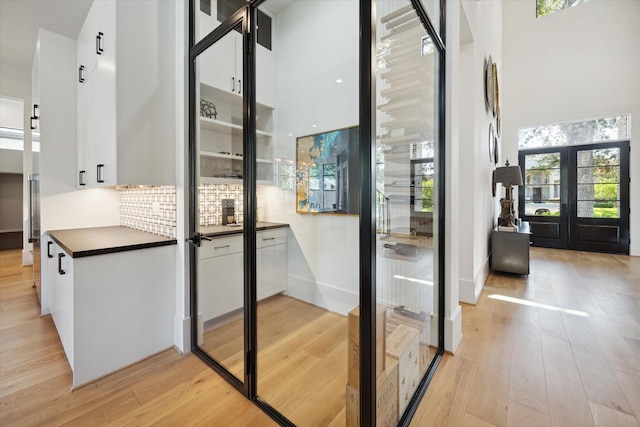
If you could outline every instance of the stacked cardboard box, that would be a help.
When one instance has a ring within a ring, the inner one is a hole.
[[[377,304],[376,309],[376,382],[376,427],[391,427],[396,426],[399,418],[398,405],[398,365],[397,361],[386,356],[386,311],[384,306]],[[359,307],[355,307],[349,314],[348,319],[348,383],[346,387],[346,427],[360,427],[360,348]]]
[[[399,419],[398,394],[398,365],[397,361],[391,358],[386,358],[386,369],[376,378],[376,427],[396,427]],[[360,427],[360,391],[348,385],[346,387],[346,427]]]
[[[348,384],[356,390],[359,390],[360,354],[360,338],[359,315],[359,307],[355,307],[348,315]],[[380,375],[385,370],[385,349],[386,343],[385,339],[386,321],[385,306],[378,304],[376,306],[376,375]]]
[[[397,361],[399,378],[398,401],[399,413],[402,414],[406,408],[420,381],[420,360],[419,331],[413,328],[400,323],[389,337],[387,341],[387,355]]]

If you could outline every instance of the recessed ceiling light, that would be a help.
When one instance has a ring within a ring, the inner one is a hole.
[[[336,83],[339,83],[337,84],[342,83],[342,79],[338,78],[336,81]]]
[[[312,127],[315,128],[316,126],[317,125],[313,124]]]
[[[293,134],[289,133],[288,136],[291,137],[292,135]]]

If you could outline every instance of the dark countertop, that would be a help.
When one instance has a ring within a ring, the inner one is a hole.
[[[204,235],[208,237],[219,237],[236,234],[241,234],[243,231],[243,227],[241,223],[239,226],[223,226],[219,225],[205,226],[200,226],[200,232]],[[272,229],[283,228],[288,228],[289,224],[278,223],[264,222],[258,222],[256,225],[257,231]]]
[[[113,253],[147,248],[177,244],[176,239],[166,237],[122,226],[110,226],[106,227],[98,227],[48,231],[49,236],[59,245],[73,258],[77,258],[89,256]]]

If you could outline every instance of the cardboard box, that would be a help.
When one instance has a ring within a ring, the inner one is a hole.
[[[388,338],[387,343],[387,355],[398,362],[399,381],[398,400],[399,412],[402,414],[406,408],[418,385],[421,379],[420,370],[420,356],[419,333],[417,329],[401,324],[395,330]]]
[[[385,363],[386,369],[376,379],[377,392],[376,397],[376,427],[396,427],[399,420],[398,395],[398,363],[393,359],[387,358]],[[360,427],[360,392],[349,385],[346,385],[346,427]]]
[[[359,307],[355,307],[348,315],[348,385],[359,391],[360,352]],[[385,340],[386,320],[386,313],[384,305],[376,304],[376,375],[380,375],[385,370],[385,350],[386,344]]]

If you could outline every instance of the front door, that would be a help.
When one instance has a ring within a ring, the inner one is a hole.
[[[534,246],[629,254],[629,143],[624,141],[580,146],[526,150],[520,151],[519,160],[525,179],[523,191],[519,191],[519,216],[530,223]]]

